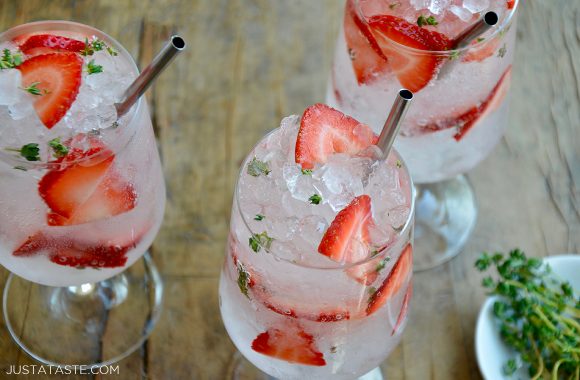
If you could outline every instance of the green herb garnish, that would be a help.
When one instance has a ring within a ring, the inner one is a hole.
[[[260,214],[256,214],[254,218],[254,220],[258,221],[262,221],[265,217],[264,215]]]
[[[48,142],[49,147],[51,147],[53,151],[53,155],[55,158],[59,158],[64,157],[68,154],[69,151],[68,147],[61,143],[60,138],[54,138]]]
[[[87,65],[87,71],[89,75],[90,75],[103,72],[103,67],[104,66],[95,64],[95,60],[93,58]]]
[[[424,15],[420,15],[417,20],[417,22],[418,26],[423,27],[424,25],[428,25],[435,26],[439,24],[434,17],[434,16],[425,17]]]
[[[458,51],[455,51],[451,52],[449,56],[449,60],[454,60],[458,58],[459,58],[460,54],[460,52]]]
[[[39,146],[37,143],[28,143],[30,144],[23,145],[20,149],[10,148],[6,148],[6,150],[11,151],[17,152],[18,153],[27,160],[30,161],[40,161],[40,157],[39,154],[40,151]]]
[[[303,175],[312,175],[313,171],[310,169],[302,169],[301,171]]]
[[[250,162],[248,165],[247,169],[247,173],[252,176],[257,177],[263,174],[267,175],[271,172],[269,168],[269,166],[267,162],[261,161],[254,157]]]
[[[309,199],[310,203],[313,204],[318,205],[322,201],[322,197],[321,196],[317,194],[313,194]]]
[[[507,48],[505,43],[498,51],[497,57],[498,56],[499,58],[503,58],[507,52]]]
[[[37,87],[40,83],[41,82],[33,82],[27,87],[22,89],[33,95],[37,96],[41,96],[47,93],[49,93],[45,90],[42,90]]]
[[[237,283],[242,294],[244,294],[249,300],[248,290],[250,279],[250,274],[247,272],[242,264],[238,262],[237,268],[238,274],[238,278]]]
[[[542,264],[541,259],[527,258],[521,250],[515,249],[507,255],[499,253],[492,255],[485,253],[475,262],[475,267],[483,273],[494,266],[500,277],[495,281],[491,276],[483,278],[482,285],[501,297],[493,306],[493,312],[500,324],[500,334],[505,343],[519,352],[521,359],[529,365],[531,379],[576,379],[580,371],[580,297],[575,295],[569,283],[560,281],[551,276],[551,267]],[[517,368],[517,362],[512,359],[506,363],[503,369],[505,373],[514,373]]]
[[[253,234],[249,239],[249,244],[252,249],[256,253],[260,251],[262,247],[266,249],[266,250],[270,249],[272,243],[274,239],[268,236],[267,232],[263,231],[265,232],[263,232],[259,234]]]
[[[0,58],[0,69],[7,69],[14,68],[18,66],[22,63],[22,55],[19,53],[13,53],[8,49],[4,49],[1,57]]]
[[[91,41],[89,41],[87,37],[85,40],[85,45],[84,49],[80,53],[81,55],[86,56],[92,56],[96,51],[100,51],[105,50],[112,56],[117,56],[118,54],[114,49],[109,46],[102,40],[96,38]]]
[[[377,272],[379,272],[386,267],[386,264],[390,261],[390,257],[385,257],[384,259],[380,261],[380,262],[377,266],[375,270]]]

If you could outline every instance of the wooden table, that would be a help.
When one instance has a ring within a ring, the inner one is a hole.
[[[98,0],[1,0],[0,5],[0,31],[28,21],[44,19],[68,19],[95,26],[118,39],[144,67],[172,31],[179,31],[187,41],[188,49],[160,79],[148,96],[162,155],[168,190],[168,201],[164,224],[151,250],[165,280],[165,300],[163,316],[143,350],[120,362],[120,379],[224,379],[235,352],[219,316],[217,289],[219,272],[224,254],[233,189],[241,160],[259,138],[277,125],[283,116],[301,112],[308,105],[323,99],[344,1],[330,0]],[[474,352],[474,330],[477,313],[485,295],[472,263],[480,252],[520,247],[533,257],[580,251],[580,30],[580,1],[529,0],[521,7],[509,131],[490,157],[469,174],[476,189],[480,210],[477,226],[462,254],[447,265],[415,276],[415,296],[403,341],[383,365],[389,379],[480,379]],[[0,378],[5,377],[10,364],[36,364],[14,344],[0,320]],[[0,267],[0,291],[9,273]]]

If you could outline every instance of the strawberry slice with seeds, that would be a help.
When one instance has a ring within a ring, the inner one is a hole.
[[[408,22],[404,19],[388,15],[377,15],[370,18],[369,25],[382,51],[387,58],[390,67],[398,79],[402,86],[413,92],[417,92],[424,88],[436,75],[446,58],[429,53],[429,51],[442,51],[450,49],[452,45],[451,40],[441,33],[431,31]],[[406,50],[405,47],[426,51],[424,53]],[[405,45],[402,47],[396,44]]]
[[[71,106],[78,94],[81,80],[83,60],[80,56],[74,53],[53,53],[51,54],[44,54],[35,56],[23,62],[17,69],[21,71],[22,77],[22,87],[26,88],[35,83],[42,95],[35,96],[34,108],[37,114],[44,125],[50,129],[62,119]]]
[[[320,322],[338,322],[350,319],[350,311],[346,308],[341,308],[334,306],[326,306],[318,304],[314,304],[308,305],[303,302],[295,300],[290,300],[287,295],[274,294],[264,287],[262,280],[246,266],[243,267],[249,274],[250,279],[248,286],[251,292],[251,298],[262,304],[267,308],[283,316],[298,319]]]
[[[303,113],[295,147],[295,161],[305,169],[312,169],[316,163],[324,163],[332,153],[347,153],[353,155],[376,143],[377,137],[369,127],[333,108],[321,103],[308,107]]]
[[[55,236],[42,232],[38,232],[30,237],[16,249],[12,252],[14,256],[30,256],[35,255],[41,252],[48,252],[48,256],[49,260],[59,265],[75,267],[110,268],[124,266],[127,260],[126,255],[130,249],[135,248],[143,235],[145,231],[137,236],[122,237],[99,242],[88,242],[69,237]]]
[[[391,337],[392,336],[398,331],[400,326],[404,320],[405,320],[408,313],[408,308],[409,304],[413,291],[413,285],[412,280],[411,280],[408,287],[404,297],[401,309],[395,325],[391,333]]]
[[[278,359],[293,363],[312,366],[325,366],[326,362],[322,353],[315,347],[313,335],[309,334],[298,324],[291,323],[279,328],[272,327],[257,336],[252,343],[252,349],[257,352]]]
[[[334,261],[344,263],[350,263],[362,260],[369,255],[369,227],[374,223],[371,214],[371,198],[367,195],[362,195],[357,197],[348,205],[338,213],[324,235],[318,247],[318,252],[328,257]]]
[[[129,211],[135,207],[137,195],[132,184],[126,181],[113,166],[115,155],[105,147],[99,139],[92,137],[89,141],[90,146],[86,151],[75,148],[66,156],[56,161],[62,164],[62,168],[53,169],[47,172],[39,182],[39,194],[51,210],[48,214],[48,224],[52,226],[61,226],[85,223],[110,217]]]
[[[384,73],[388,71],[387,59],[381,50],[379,46],[365,21],[361,17],[358,11],[354,0],[348,0],[345,6],[344,25],[344,29],[346,44],[355,74],[359,85],[371,83],[378,78]]]
[[[501,39],[496,37],[492,40],[483,43],[481,47],[475,47],[470,50],[462,59],[462,61],[467,62],[481,62],[490,57],[495,55],[495,54],[498,49]]]
[[[488,115],[492,113],[500,107],[509,90],[511,79],[511,66],[509,66],[485,100],[479,104],[468,109],[455,116],[441,120],[423,127],[427,131],[436,131],[451,128],[456,128],[457,132],[454,136],[455,141],[460,141],[480,120],[484,120]]]
[[[412,247],[409,243],[404,249],[395,265],[383,283],[370,297],[366,310],[366,315],[371,315],[382,307],[388,300],[390,298],[400,290],[411,274],[413,261],[412,256]]]
[[[71,38],[48,34],[40,34],[36,35],[33,35],[27,38],[19,47],[22,52],[29,57],[45,54],[60,52],[70,52],[79,53],[85,49],[85,43]]]

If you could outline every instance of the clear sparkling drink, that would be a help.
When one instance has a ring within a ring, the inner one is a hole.
[[[165,199],[165,190],[160,163],[146,102],[140,101],[125,115],[118,118],[114,104],[138,73],[134,62],[122,46],[105,34],[88,26],[67,22],[39,22],[16,27],[0,35],[0,176],[0,263],[12,272],[30,281],[51,286],[67,286],[103,280],[120,272],[137,260],[151,244],[161,224]]]
[[[408,304],[411,296],[413,205],[412,184],[406,167],[394,151],[385,162],[373,159],[375,136],[369,127],[325,105],[318,104],[308,108],[302,117],[291,116],[284,119],[280,127],[261,140],[247,157],[241,169],[233,202],[230,231],[219,289],[221,314],[229,335],[241,353],[262,371],[281,379],[353,379],[377,367],[398,343],[406,322]]]
[[[368,124],[376,131],[380,130],[388,113],[389,100],[403,87],[415,92],[414,104],[407,115],[395,146],[406,160],[415,181],[419,183],[435,182],[450,178],[470,170],[488,155],[501,137],[506,126],[508,105],[505,99],[509,89],[515,42],[515,12],[518,0],[347,0],[343,22],[337,42],[333,67],[327,93],[327,101],[332,105]],[[464,48],[455,49],[455,38],[486,12],[493,10],[500,16],[496,26]]]

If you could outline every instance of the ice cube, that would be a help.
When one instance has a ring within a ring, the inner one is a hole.
[[[416,10],[420,10],[425,9],[429,6],[430,0],[410,0],[410,3]]]
[[[33,106],[33,102],[32,95],[28,95],[22,92],[19,92],[17,102],[9,105],[9,112],[13,120],[21,120],[27,117],[32,115],[35,111]]]
[[[489,8],[490,2],[489,0],[463,0],[463,7],[472,13],[478,13],[483,11]]]
[[[429,5],[428,8],[431,13],[438,15],[443,14],[448,8],[451,2],[451,0],[431,0]]]
[[[0,70],[0,105],[10,106],[18,102],[23,91],[19,88],[21,83],[21,75],[19,70],[9,69]]]
[[[453,14],[463,21],[466,22],[470,21],[473,16],[471,12],[470,12],[466,9],[465,8],[454,5],[452,5],[449,9]],[[427,120],[419,120],[417,124],[423,126],[427,124]]]
[[[263,222],[265,222],[265,231],[267,231],[268,235],[276,240],[281,241],[288,241],[292,240],[296,232],[298,227],[298,223],[299,219],[294,217],[286,217],[267,215]]]

